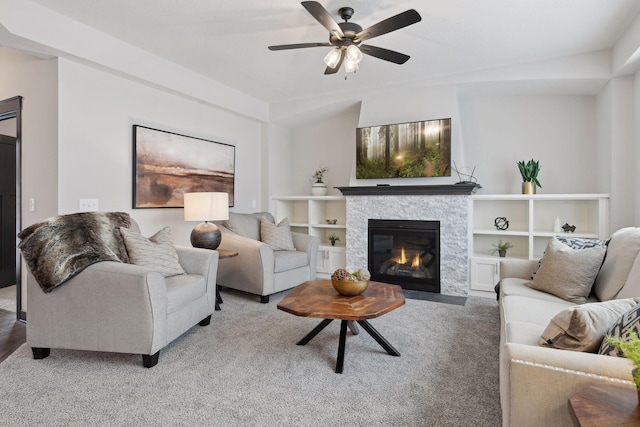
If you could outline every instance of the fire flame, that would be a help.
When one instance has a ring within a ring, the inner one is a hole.
[[[420,258],[417,253],[413,260],[411,266],[414,268],[418,268],[420,265]]]
[[[405,265],[408,263],[408,259],[404,248],[401,248],[401,250],[400,257],[396,259],[397,264]],[[418,253],[414,257],[411,262],[411,267],[414,268],[419,268],[421,263],[421,260]]]

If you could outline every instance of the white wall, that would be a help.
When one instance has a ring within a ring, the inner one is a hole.
[[[521,180],[516,161],[534,159],[542,163],[539,178],[542,188],[538,189],[538,193],[597,193],[596,164],[596,105],[594,96],[580,96],[540,95],[536,96],[490,96],[462,98],[460,102],[460,118],[465,138],[466,166],[476,166],[476,175],[483,188],[479,194],[516,194],[521,192]]]
[[[291,145],[293,156],[290,164],[280,164],[290,172],[289,183],[286,189],[277,189],[274,195],[311,195],[310,189],[313,182],[312,176],[319,166],[325,166],[329,168],[324,180],[328,188],[328,195],[341,195],[340,191],[333,187],[340,186],[348,186],[352,167],[355,163],[355,130],[358,124],[360,105],[356,103],[335,111],[331,114],[322,114],[304,126],[293,128],[292,133],[292,140]]]
[[[253,212],[252,201],[256,200],[256,208],[261,209],[261,167],[262,134],[261,123],[229,112],[65,59],[59,59],[59,66],[59,200],[59,213],[64,214],[78,211],[80,198],[95,198],[99,200],[99,211],[127,211],[140,223],[143,234],[149,235],[166,225],[171,226],[174,242],[189,245],[189,233],[196,224],[183,222],[183,210],[174,208],[154,209],[132,209],[132,125],[136,124],[234,145],[236,150],[235,212]]]
[[[0,100],[19,96],[23,96],[22,123],[22,228],[57,214],[57,198],[58,194],[57,177],[57,103],[58,99],[57,86],[57,60],[40,59],[8,48],[0,47]],[[22,309],[26,311],[26,272],[23,262],[22,275]],[[32,212],[28,209],[30,197],[35,199],[36,209]]]

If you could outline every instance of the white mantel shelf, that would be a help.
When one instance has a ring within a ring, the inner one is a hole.
[[[364,186],[334,187],[339,190],[346,196],[373,196],[396,195],[406,196],[409,195],[469,195],[474,193],[482,186],[474,183],[458,183],[460,184],[440,185],[400,185],[396,186],[388,185]]]

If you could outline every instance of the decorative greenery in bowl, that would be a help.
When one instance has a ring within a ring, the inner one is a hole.
[[[537,178],[539,172],[541,168],[538,161],[531,159],[526,163],[522,161],[517,162],[517,164],[523,180],[523,182],[532,182],[539,187],[543,188]]]
[[[316,183],[323,183],[323,179],[325,174],[330,170],[326,167],[318,167],[313,176],[313,180],[314,178]]]
[[[332,246],[334,246],[336,242],[340,240],[339,236],[338,236],[334,233],[328,236],[328,240],[330,241]]]

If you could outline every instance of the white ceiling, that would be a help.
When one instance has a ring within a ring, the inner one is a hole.
[[[366,43],[411,55],[411,59],[402,66],[365,56],[357,73],[346,80],[342,71],[333,76],[325,76],[323,58],[329,48],[325,47],[271,52],[266,47],[270,45],[328,41],[328,33],[297,1],[291,0],[33,0],[34,2],[268,102],[272,103],[348,91],[370,91],[385,85],[397,86],[411,82],[422,82],[431,78],[610,49],[640,10],[640,1],[633,0],[321,0],[321,4],[339,21],[338,9],[343,6],[354,7],[355,13],[351,20],[364,28],[411,8],[416,9],[422,16],[422,22],[370,40]]]

